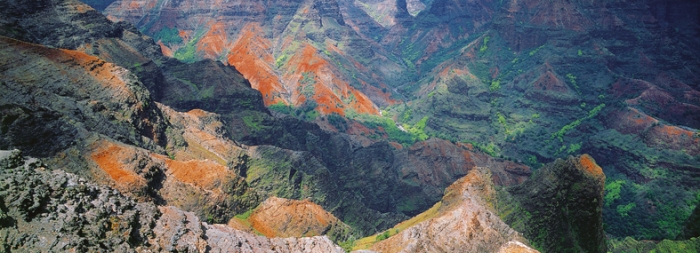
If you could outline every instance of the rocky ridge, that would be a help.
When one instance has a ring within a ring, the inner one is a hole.
[[[416,218],[397,225],[396,230],[403,227],[401,231],[385,240],[376,243],[369,249],[378,252],[539,252],[527,246],[527,240],[498,218],[493,201],[496,197],[496,191],[491,179],[491,172],[485,168],[475,168],[466,175],[458,180],[445,190],[445,195],[442,200],[427,212],[415,217],[425,216],[423,221],[406,228],[409,224],[417,222]]]
[[[537,171],[531,178],[520,185],[507,188],[498,194],[497,212],[504,221],[515,229],[522,232],[536,248],[546,252],[607,252],[606,238],[603,228],[602,210],[604,199],[605,175],[602,170],[588,154],[577,157],[570,157],[565,160],[559,159]]]
[[[251,209],[270,196],[298,199],[310,198],[352,226],[354,235],[368,234],[391,226],[402,219],[429,207],[442,196],[442,188],[468,172],[474,164],[491,164],[503,185],[518,182],[529,174],[529,168],[489,157],[473,150],[447,142],[432,140],[414,152],[382,142],[359,143],[351,136],[324,132],[316,125],[290,118],[274,118],[262,105],[262,99],[234,69],[211,61],[206,61],[185,66],[158,56],[158,51],[142,53],[136,45],[155,45],[126,24],[121,23],[123,37],[112,37],[95,42],[89,37],[75,50],[51,48],[6,38],[2,72],[6,77],[2,108],[11,113],[3,114],[3,148],[26,148],[26,152],[97,183],[115,188],[138,200],[170,205],[196,213],[202,221],[226,223],[234,215]],[[132,65],[134,72],[119,65],[150,54],[156,54],[151,62],[157,71],[139,71],[139,65]],[[184,101],[164,95],[154,99],[165,90],[183,91],[188,86],[203,92]],[[434,179],[429,176],[430,160],[448,153],[450,157],[438,167],[446,170]],[[151,87],[153,94],[143,85],[149,74],[165,75],[163,84]],[[19,28],[33,32],[39,15],[28,15]],[[38,144],[42,131],[47,131],[46,138],[57,144],[50,151],[36,150],[47,147]],[[80,3],[69,1],[55,5],[71,10],[85,8],[84,12],[94,12]],[[59,17],[70,17],[85,25],[81,12],[58,12]],[[44,76],[25,75],[30,67],[45,69]],[[125,60],[104,52],[119,52],[132,51]],[[202,111],[197,106],[208,106],[219,114]],[[99,19],[107,28],[115,25],[104,19]],[[54,116],[44,118],[42,110],[49,110]],[[198,72],[196,78],[188,77],[190,71]],[[176,110],[156,101],[175,105]],[[374,177],[379,173],[387,173],[388,177]],[[41,13],[53,12],[50,8],[44,8]],[[35,87],[31,90],[14,92],[28,87]],[[425,161],[411,160],[416,155]],[[30,101],[45,103],[42,107]],[[20,17],[14,14],[7,19]]]
[[[103,11],[111,20],[128,21],[158,40],[164,53],[186,61],[192,61],[205,58],[219,60],[236,67],[251,83],[254,88],[261,91],[267,106],[279,103],[300,107],[308,100],[316,102],[310,107],[324,114],[337,113],[344,114],[349,107],[359,112],[378,114],[376,103],[382,105],[393,102],[388,97],[389,92],[380,90],[386,87],[380,79],[393,73],[383,73],[368,67],[382,61],[384,72],[393,72],[400,67],[383,57],[372,49],[368,49],[367,44],[376,42],[364,39],[346,25],[338,3],[334,1],[318,1],[309,2],[283,1],[268,4],[227,2],[209,4],[194,2],[169,2],[161,6],[154,1],[144,2],[116,1]],[[297,64],[287,64],[294,57],[310,67],[304,70],[296,70]],[[217,11],[229,9],[248,10],[235,13]],[[361,59],[355,59],[357,55],[362,55]],[[352,102],[351,96],[359,100]],[[385,67],[393,66],[393,71]]]
[[[291,238],[268,238],[233,229],[223,225],[211,225],[200,221],[194,213],[183,211],[174,207],[157,207],[149,202],[137,202],[108,187],[94,185],[75,175],[58,170],[50,170],[37,159],[22,157],[19,150],[12,151],[0,151],[0,159],[2,178],[0,196],[2,200],[0,208],[0,232],[3,236],[2,247],[4,251],[24,250],[33,251],[109,251],[132,252],[168,251],[209,252],[344,252],[341,248],[333,244],[327,237]]]

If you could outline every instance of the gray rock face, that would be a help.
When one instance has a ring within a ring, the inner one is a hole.
[[[139,203],[110,188],[89,183],[75,175],[58,170],[52,171],[36,159],[25,159],[17,149],[13,151],[0,151],[0,225],[0,251],[53,252],[71,251],[76,252],[241,252],[344,252],[341,248],[335,245],[326,237],[292,238],[275,238],[271,239],[236,230],[223,225],[212,225],[201,222],[194,213],[182,211],[174,207],[157,207],[152,203]]]
[[[3,165],[0,172],[0,247],[2,251],[50,252],[74,250],[78,252],[97,251],[133,251],[135,247],[145,244],[145,239],[149,237],[156,218],[160,214],[152,203],[137,203],[112,189],[91,184],[73,174],[47,170],[43,164],[34,159],[23,159],[18,151],[12,151],[11,156],[5,156],[0,160]]]
[[[201,223],[194,213],[185,212],[173,207],[159,207],[162,214],[154,229],[155,236],[152,242],[156,250],[165,251],[195,252],[208,250],[208,252],[344,252],[341,248],[335,245],[325,236],[298,238],[269,238],[255,235],[228,227],[224,225]]]
[[[4,149],[19,148],[33,156],[44,157],[50,156],[86,139],[90,133],[99,133],[130,144],[153,149],[165,139],[161,136],[164,130],[162,117],[151,99],[148,91],[133,74],[122,67],[77,51],[48,48],[0,36],[0,74],[2,78],[0,85],[0,117],[2,121],[0,148]]]

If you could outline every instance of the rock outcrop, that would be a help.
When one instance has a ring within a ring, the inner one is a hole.
[[[602,214],[605,179],[605,175],[602,170],[588,154],[577,157],[570,157],[566,160],[560,159],[536,171],[531,178],[520,185],[511,187],[498,194],[498,212],[505,222],[523,234],[538,249],[545,252],[606,252],[606,237],[603,230],[603,223]]]
[[[137,202],[108,187],[94,185],[75,175],[58,170],[50,170],[37,159],[22,157],[19,150],[0,151],[0,187],[0,232],[3,236],[0,242],[0,248],[4,251],[90,251],[133,252],[153,251],[222,252],[344,252],[341,248],[335,245],[325,236],[302,238],[268,238],[233,229],[224,225],[208,224],[200,221],[194,213],[183,211],[174,207],[158,207],[150,202]]]
[[[2,56],[0,62],[3,88],[0,92],[0,107],[3,111],[2,148],[21,148],[31,155],[41,157],[53,156],[77,144],[85,145],[91,133],[98,133],[122,142],[146,148],[157,150],[158,145],[165,143],[163,119],[150,96],[149,92],[136,77],[126,69],[93,56],[78,51],[63,49],[53,49],[0,36],[0,52]],[[53,145],[39,145],[43,142],[49,142]]]
[[[492,182],[490,169],[482,168],[473,168],[465,177],[461,178],[445,190],[445,195],[442,200],[427,212],[419,215],[415,218],[400,224],[387,231],[401,230],[396,234],[371,246],[370,250],[381,252],[538,252],[525,245],[527,241],[517,232],[511,228],[498,217],[493,203],[496,197],[496,191]],[[406,228],[410,224],[416,224]]]

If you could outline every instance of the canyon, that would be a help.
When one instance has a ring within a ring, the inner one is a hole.
[[[700,201],[700,119],[699,54],[700,4],[683,1],[630,0],[616,1],[464,1],[460,0],[398,1],[275,0],[271,1],[42,0],[29,2],[6,0],[0,9],[0,151],[0,239],[1,251],[50,251],[381,252],[606,252],[698,250],[697,206]]]

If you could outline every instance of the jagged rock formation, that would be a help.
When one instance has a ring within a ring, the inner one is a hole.
[[[186,65],[163,59],[156,51],[149,51],[154,44],[126,24],[113,24],[104,19],[86,20],[94,11],[75,1],[58,2],[39,8],[41,14],[22,16],[10,10],[7,20],[17,19],[27,33],[42,32],[35,24],[51,12],[58,23],[68,27],[73,24],[63,20],[73,19],[75,24],[88,26],[86,22],[102,22],[101,27],[123,28],[121,36],[96,39],[78,34],[67,39],[60,36],[54,41],[36,40],[54,46],[70,40],[79,50],[55,49],[4,38],[2,70],[4,78],[3,103],[2,148],[25,148],[27,152],[100,184],[113,187],[136,199],[174,206],[197,214],[200,219],[224,223],[236,214],[252,208],[269,196],[297,199],[310,198],[353,227],[351,233],[358,235],[369,234],[388,227],[429,207],[441,197],[442,189],[477,165],[492,165],[500,185],[521,182],[529,173],[529,168],[489,157],[466,147],[443,141],[429,140],[412,151],[383,142],[358,143],[350,136],[325,132],[316,125],[291,118],[274,118],[262,105],[263,100],[234,69],[211,61],[207,61]],[[143,65],[133,65],[128,69],[119,66],[135,60],[152,65],[154,71],[139,70]],[[144,86],[149,77],[164,75],[159,84],[150,87],[152,96]],[[446,156],[438,166],[432,166],[430,161],[439,156]],[[43,69],[41,75],[27,75],[33,67]],[[49,140],[57,145],[47,146],[37,145],[40,140]],[[441,171],[434,179],[428,171],[433,167]],[[222,114],[215,114],[195,108],[200,106]],[[49,110],[54,117],[43,117],[43,110]],[[178,111],[155,101],[172,104]],[[383,172],[387,177],[375,177]],[[50,6],[63,8],[54,11]],[[65,11],[78,9],[84,12]]]
[[[369,249],[379,252],[538,252],[525,245],[526,241],[519,233],[512,229],[498,217],[493,201],[496,197],[496,191],[492,182],[490,170],[483,168],[475,168],[464,177],[458,180],[445,190],[445,195],[442,200],[427,212],[417,216],[422,221],[401,231],[385,240],[376,243]],[[396,226],[396,229],[410,223],[415,223],[419,220],[415,218]]]
[[[589,155],[584,155],[577,157],[570,157],[565,160],[559,159],[537,171],[531,178],[522,184],[508,188],[498,195],[498,212],[504,221],[523,234],[537,248],[545,252],[606,252],[606,239],[603,229],[602,213],[605,179],[605,175],[602,170]]]
[[[149,202],[137,202],[108,187],[94,185],[75,175],[58,170],[50,170],[37,159],[30,158],[25,160],[17,149],[13,151],[0,151],[0,189],[0,233],[1,237],[0,248],[4,251],[72,251],[149,252],[153,251],[222,252],[344,252],[341,248],[333,244],[327,237],[289,238],[275,238],[271,239],[237,230],[223,225],[212,225],[201,222],[194,213],[182,211],[174,207],[157,207]]]
[[[259,2],[145,1],[116,0],[107,11],[113,20],[129,20],[155,38],[158,44],[127,23],[113,23],[82,3],[73,0],[5,1],[0,13],[0,47],[0,149],[17,148],[101,185],[108,185],[137,200],[177,206],[193,214],[163,209],[177,219],[223,222],[273,196],[295,199],[309,199],[352,227],[332,235],[335,239],[374,233],[421,212],[440,199],[445,188],[477,166],[489,167],[495,185],[506,186],[521,184],[530,174],[528,165],[538,167],[558,157],[587,152],[603,164],[612,179],[604,199],[578,187],[591,177],[576,175],[548,184],[524,183],[555,197],[554,206],[569,206],[570,221],[545,230],[542,219],[560,211],[524,198],[538,199],[539,195],[517,186],[503,193],[518,205],[505,207],[505,220],[540,248],[601,251],[599,220],[571,210],[586,210],[592,215],[602,209],[611,235],[654,239],[677,238],[691,213],[698,184],[699,120],[697,41],[698,14],[677,9],[697,10],[700,5],[681,1],[633,0],[599,2],[581,1],[483,1],[445,0],[425,1],[425,10],[415,1],[276,1],[267,5]],[[369,129],[356,121],[336,120],[355,112],[379,115],[381,106],[388,125],[403,133],[419,130],[422,136],[402,145],[381,141],[390,131]],[[596,199],[595,204],[559,199],[547,186]],[[321,226],[301,223],[292,225],[300,236]],[[186,244],[202,245],[195,227]],[[269,112],[264,106],[291,111],[294,117]],[[564,233],[562,243],[543,235]],[[502,251],[520,245],[498,241]],[[407,100],[405,105],[390,107],[398,96]],[[587,220],[589,234],[580,234],[582,220]],[[343,131],[364,136],[330,133],[323,129]],[[161,54],[174,56],[191,64],[170,60]],[[159,241],[162,249],[178,247]],[[202,232],[226,229],[206,226]],[[546,214],[533,218],[526,214],[536,212]],[[324,127],[298,119],[315,120]],[[602,189],[599,181],[589,191]],[[517,221],[535,225],[524,228]],[[496,250],[490,243],[483,249]],[[279,102],[296,106],[292,110]]]

